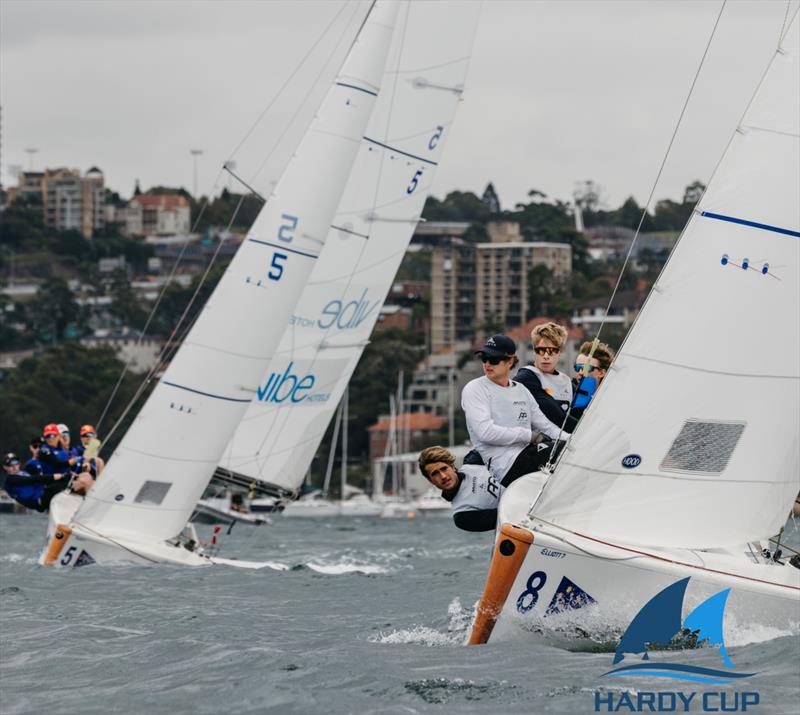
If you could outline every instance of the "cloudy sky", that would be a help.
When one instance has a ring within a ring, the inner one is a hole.
[[[12,182],[13,166],[55,167],[102,168],[108,185],[128,197],[137,178],[144,189],[157,184],[194,188],[192,148],[204,151],[196,160],[199,192],[217,192],[230,181],[218,173],[223,162],[232,156],[262,191],[282,164],[281,148],[290,147],[352,37],[367,5],[363,0],[228,1],[206,0],[1,0],[0,5],[0,104],[2,108],[1,169],[4,186]],[[483,5],[466,92],[433,191],[440,196],[453,189],[480,191],[493,180],[505,207],[511,207],[534,187],[552,196],[568,200],[577,181],[591,179],[603,185],[605,201],[613,207],[630,195],[645,201],[722,4],[721,0],[525,1],[492,0]],[[708,178],[776,46],[785,18],[796,13],[800,0],[728,0],[656,196],[679,198],[686,183]]]

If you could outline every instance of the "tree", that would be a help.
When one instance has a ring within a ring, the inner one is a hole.
[[[72,427],[74,435],[80,425],[86,423],[95,424],[101,414],[124,366],[109,348],[86,348],[74,342],[56,347],[21,362],[16,368],[5,373],[0,381],[0,403],[9,407],[0,411],[0,432],[4,439],[3,451],[13,450],[22,456],[27,454],[27,444],[32,437],[39,435],[44,424],[61,421]],[[129,372],[122,381],[116,398],[101,428],[101,438],[120,415],[140,384],[141,376]],[[109,443],[103,447],[103,455],[107,457],[137,413],[134,407]],[[145,399],[149,391],[145,391],[140,400]]]
[[[125,270],[118,269],[112,273],[108,291],[112,301],[108,312],[120,321],[121,325],[141,330],[146,322],[148,312],[145,308],[132,288]]]
[[[34,333],[38,342],[42,344],[58,342],[62,340],[78,337],[85,332],[87,315],[85,310],[79,306],[66,282],[60,278],[52,278],[39,289],[34,299],[26,307],[26,322]]]
[[[493,185],[490,181],[486,187],[481,198],[482,202],[487,206],[490,214],[498,214],[501,210],[499,198]]]

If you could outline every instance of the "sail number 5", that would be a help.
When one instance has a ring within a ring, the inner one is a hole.
[[[298,221],[298,217],[286,214],[282,214],[281,218],[283,222],[278,229],[277,236],[278,240],[287,243],[291,243],[294,237],[294,233],[297,227]],[[287,254],[276,251],[273,254],[268,277],[271,280],[277,281],[282,278],[284,267],[284,263],[288,258]]]

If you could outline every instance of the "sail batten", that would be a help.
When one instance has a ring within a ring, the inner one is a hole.
[[[800,29],[795,15],[781,51],[775,55],[740,124],[767,130],[735,132],[706,190],[606,378],[572,438],[568,450],[533,509],[534,516],[562,528],[612,542],[670,548],[726,548],[771,536],[783,526],[800,487],[800,323],[797,312],[800,301],[800,166],[800,145],[795,136],[800,129]]]

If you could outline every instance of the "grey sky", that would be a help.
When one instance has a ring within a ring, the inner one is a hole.
[[[281,148],[290,148],[348,42],[366,4],[352,0],[307,0],[300,2],[133,1],[1,0],[0,5],[0,103],[2,107],[2,179],[8,186],[10,165],[29,166],[25,148],[37,147],[34,167],[101,167],[108,185],[128,197],[137,177],[145,189],[154,184],[193,187],[191,147],[205,150],[198,162],[200,192],[218,191],[229,179],[218,179],[218,169],[326,27],[334,22],[315,52],[234,157],[244,176],[252,177],[286,123],[292,126]],[[457,188],[479,192],[492,179],[506,208],[523,199],[532,187],[566,200],[578,180],[593,179],[605,187],[605,197],[612,207],[632,193],[642,203],[648,194],[722,2],[711,1],[492,1],[484,3],[467,87],[434,188],[436,196]],[[709,176],[774,49],[785,17],[797,10],[798,0],[733,1],[728,3],[656,196],[679,198],[686,183]],[[279,151],[253,181],[264,192],[285,157]],[[322,79],[297,120],[290,119],[318,75]]]

